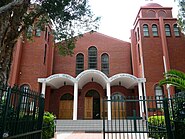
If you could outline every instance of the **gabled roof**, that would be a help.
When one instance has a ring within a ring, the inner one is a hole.
[[[131,43],[126,41],[125,41],[112,37],[98,32],[94,31],[92,34],[92,32],[88,32],[83,34],[83,37],[96,37],[94,36],[99,37],[100,37],[109,39],[121,42],[122,43]]]

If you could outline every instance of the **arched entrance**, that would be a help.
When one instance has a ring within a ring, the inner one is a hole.
[[[59,107],[59,118],[62,119],[72,119],[73,117],[73,95],[72,95],[68,93],[66,95],[65,93],[62,97],[61,95]]]
[[[85,111],[84,114],[85,119],[100,119],[100,97],[99,93],[95,90],[90,90],[86,93],[85,97],[84,110]]]

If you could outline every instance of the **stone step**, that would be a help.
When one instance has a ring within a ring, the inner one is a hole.
[[[68,131],[77,131],[94,132],[102,132],[103,130],[103,120],[56,120],[56,130],[57,132]],[[136,123],[136,127],[134,127],[134,121],[132,120],[124,120],[120,121],[116,120],[111,120],[113,121],[105,121],[105,131],[113,131],[113,132],[117,131],[121,131],[125,132],[129,131],[130,132],[135,130],[140,131],[146,131],[146,122],[142,120],[137,120]]]
[[[95,131],[99,132],[103,130],[103,121],[101,120],[56,120],[56,130],[57,132],[66,131]]]

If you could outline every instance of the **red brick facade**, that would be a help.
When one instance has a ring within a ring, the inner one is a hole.
[[[50,75],[61,74],[69,75],[75,78],[77,77],[76,72],[76,56],[80,53],[84,55],[84,71],[88,69],[88,50],[90,46],[95,46],[97,50],[97,70],[101,71],[101,58],[102,54],[107,54],[109,58],[109,73],[107,77],[109,78],[117,74],[125,73],[140,78],[146,78],[146,82],[144,86],[147,96],[155,96],[155,92],[154,89],[157,84],[163,77],[164,70],[175,69],[185,72],[185,57],[184,53],[185,49],[185,37],[180,32],[180,36],[175,36],[174,31],[174,26],[176,23],[176,19],[172,17],[171,7],[163,7],[157,4],[148,4],[148,5],[141,7],[134,23],[134,27],[131,31],[131,43],[116,39],[97,32],[93,33],[85,33],[82,38],[79,38],[76,43],[73,56],[60,56],[56,47],[54,50],[54,43],[50,28],[42,32],[40,37],[33,36],[33,41],[29,41],[20,38],[15,49],[10,81],[10,85],[17,84],[21,85],[25,84],[29,85],[31,89],[41,91],[41,85],[38,81],[38,78],[48,78]],[[56,84],[52,83],[47,85],[45,96],[46,96],[46,100],[45,109],[52,112],[58,116],[59,116],[60,99],[64,94],[68,93],[73,96],[74,92],[74,88],[70,81],[61,79],[61,81]],[[84,85],[78,88],[78,119],[84,119],[84,114],[85,96],[89,90],[96,90],[99,94],[100,98],[106,97],[106,85],[99,84],[98,79],[101,83],[97,75],[94,82],[90,75],[86,80]],[[124,81],[116,81],[111,84],[111,95],[118,92],[124,96],[138,96],[137,84],[134,88],[126,88],[124,85]],[[171,36],[167,37],[165,33],[165,24],[169,24],[170,28]],[[153,24],[157,26],[157,31],[158,35],[154,36]],[[148,29],[149,30],[144,30],[144,25],[148,25]],[[100,112],[102,112],[102,106],[100,103]],[[129,107],[126,107],[127,111],[131,111]],[[148,31],[148,35],[144,37],[144,35]]]

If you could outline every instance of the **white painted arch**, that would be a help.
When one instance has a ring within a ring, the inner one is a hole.
[[[53,88],[57,89],[65,85],[71,85],[73,86],[75,82],[78,84],[78,88],[80,89],[84,87],[83,86],[89,82],[95,82],[99,84],[105,89],[106,89],[107,82],[108,83],[110,83],[110,86],[119,85],[123,86],[128,89],[132,89],[135,85],[136,87],[139,82],[145,82],[145,78],[137,78],[136,76],[126,73],[122,73],[114,75],[113,76],[109,78],[102,72],[98,70],[90,69],[82,72],[75,78],[70,75],[66,74],[55,74],[50,76],[46,78],[40,78],[39,77],[38,82],[43,83],[45,82],[47,86],[51,86]]]
[[[77,81],[80,89],[81,88],[87,83],[90,82],[96,82],[100,84],[105,90],[106,86],[106,83],[109,82],[109,78],[102,72],[98,70],[90,69],[92,70],[86,70],[80,73],[76,78]]]
[[[77,80],[73,77],[67,74],[55,74],[53,75],[52,75],[46,78],[40,78],[39,77],[38,82],[42,83],[44,82],[48,85],[46,86],[51,86],[53,88],[57,89],[61,87],[61,86],[68,85],[73,85],[76,81]]]
[[[125,73],[121,73],[119,74],[113,75],[113,76],[109,78],[110,84],[111,86],[118,85],[124,86],[125,88],[130,89],[137,85],[139,82],[145,82],[145,79],[141,78],[137,78],[136,76],[129,74]]]

